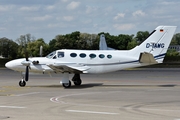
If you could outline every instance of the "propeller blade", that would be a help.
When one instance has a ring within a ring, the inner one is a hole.
[[[25,75],[25,81],[28,81],[29,77],[29,67],[27,65]]]
[[[43,46],[40,46],[40,57],[42,57],[43,51]]]
[[[28,59],[28,52],[26,50],[25,55],[26,61],[30,61]]]

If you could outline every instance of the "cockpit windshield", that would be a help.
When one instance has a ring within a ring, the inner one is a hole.
[[[54,51],[52,52],[45,57],[48,58],[50,59],[55,56],[56,52],[57,51]]]

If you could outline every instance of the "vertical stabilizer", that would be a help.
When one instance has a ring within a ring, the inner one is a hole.
[[[115,50],[115,49],[108,47],[106,42],[105,35],[103,34],[101,34],[100,37],[99,50]]]
[[[131,50],[130,49],[130,54],[135,57],[139,58],[140,54],[143,53],[147,53],[152,54],[155,60],[159,63],[161,63],[163,60],[168,49],[168,48],[173,36],[176,29],[176,26],[158,26],[150,35],[143,43]]]

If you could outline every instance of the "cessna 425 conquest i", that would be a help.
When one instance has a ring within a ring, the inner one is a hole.
[[[143,66],[155,64],[162,63],[170,43],[176,29],[176,26],[158,26],[143,43],[130,50],[116,50],[109,48],[105,45],[105,49],[102,43],[102,48],[99,50],[68,50],[64,49],[60,50],[56,50],[45,57],[36,57],[28,58],[28,57],[20,59],[13,60],[9,62],[4,65],[8,68],[25,74],[18,84],[22,87],[25,86],[28,80],[29,76],[29,72],[34,73],[49,73],[47,74],[56,73],[62,73],[63,75],[60,83],[66,88],[68,88],[71,86],[71,82],[69,79],[69,74],[74,74],[72,80],[75,85],[81,85],[82,81],[81,82],[80,74],[94,74],[111,72],[120,70],[128,68],[138,67]],[[104,35],[101,35],[101,39],[105,40]]]

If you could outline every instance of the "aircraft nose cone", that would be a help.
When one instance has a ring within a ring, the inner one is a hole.
[[[11,68],[12,67],[12,63],[10,62],[8,62],[4,65],[8,68]]]

